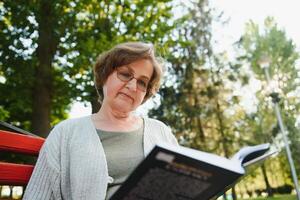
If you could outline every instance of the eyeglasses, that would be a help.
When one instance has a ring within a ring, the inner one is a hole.
[[[120,80],[124,82],[128,82],[132,80],[132,79],[136,79],[137,81],[137,89],[142,90],[140,91],[146,92],[148,88],[149,82],[148,78],[144,77],[139,78],[135,78],[134,75],[129,69],[125,68],[118,68],[116,69],[117,73],[117,76]]]

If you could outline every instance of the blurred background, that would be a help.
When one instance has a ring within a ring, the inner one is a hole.
[[[139,114],[159,119],[168,124],[182,145],[228,157],[232,156],[241,146],[270,142],[274,148],[280,149],[279,155],[269,160],[221,198],[226,199],[296,199],[293,181],[282,135],[274,107],[277,103],[286,131],[296,171],[300,175],[300,64],[299,60],[300,32],[298,23],[300,2],[292,0],[246,0],[242,1],[236,0],[191,0],[187,1],[171,0],[117,0],[112,1],[100,0],[42,0],[20,1],[0,0],[0,120],[46,138],[53,126],[64,119],[88,115],[97,111],[100,107],[94,87],[92,69],[94,62],[100,53],[119,43],[129,41],[141,41],[154,43],[159,56],[164,59],[166,70],[162,87],[158,93],[138,110]],[[0,186],[2,198],[19,198],[22,189],[13,189],[8,186]],[[266,70],[270,79],[266,79]]]

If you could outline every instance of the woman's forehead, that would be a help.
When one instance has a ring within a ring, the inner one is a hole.
[[[128,70],[133,73],[139,73],[137,74],[145,76],[149,78],[150,78],[152,74],[154,69],[152,68],[154,68],[151,61],[147,60],[138,60],[140,61],[133,62],[129,64],[124,65],[117,68],[125,69],[129,69]],[[149,75],[150,77],[148,77]]]

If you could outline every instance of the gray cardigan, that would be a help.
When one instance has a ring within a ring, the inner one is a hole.
[[[102,145],[92,121],[91,116],[86,117],[66,120],[60,123],[52,130],[42,148],[39,157],[24,195],[23,200],[48,200],[52,199],[59,200],[104,200],[106,195],[107,183],[111,181],[108,175],[107,163]],[[159,142],[168,142],[177,145],[176,139],[169,128],[161,122],[150,118],[144,118],[145,125],[143,143],[145,156],[149,153],[155,144]]]

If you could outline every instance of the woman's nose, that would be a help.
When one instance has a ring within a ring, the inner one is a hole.
[[[137,82],[136,78],[133,78],[129,81],[128,82],[126,86],[127,87],[131,90],[134,91],[138,90],[137,89]]]

